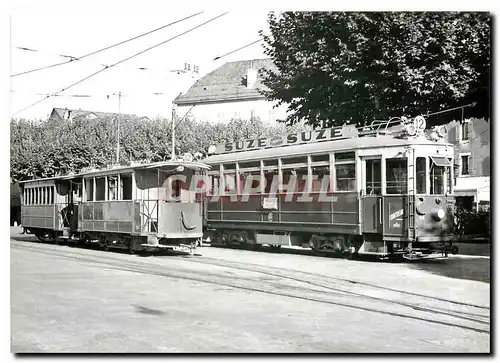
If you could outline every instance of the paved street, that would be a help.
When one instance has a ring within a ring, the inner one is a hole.
[[[36,243],[34,237],[19,235],[19,228],[11,228],[11,343],[13,352],[329,352],[490,352],[489,259],[456,257],[422,263],[386,263],[206,247],[198,248],[195,256],[167,255],[145,257],[64,246]]]

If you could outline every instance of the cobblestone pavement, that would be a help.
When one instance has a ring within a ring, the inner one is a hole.
[[[459,278],[406,263],[386,263],[204,247],[198,249],[195,257],[177,254],[145,257],[65,246],[37,243],[32,236],[19,236],[14,230],[11,241],[11,348],[13,352],[326,352],[334,353],[399,352],[490,352],[490,284],[476,279]],[[465,258],[448,259],[452,271]],[[481,264],[488,259],[475,259]],[[441,263],[441,269],[446,270],[446,264]]]

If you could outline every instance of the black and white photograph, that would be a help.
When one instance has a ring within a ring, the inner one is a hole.
[[[10,318],[10,354],[16,357],[31,353],[183,353],[221,354],[233,353],[412,354],[433,353],[490,355],[493,351],[491,274],[491,153],[493,13],[489,10],[346,10],[251,6],[212,6],[208,3],[163,4],[159,9],[137,2],[134,7],[106,6],[36,6],[6,16],[8,35],[8,101],[10,174],[10,222],[6,303]]]

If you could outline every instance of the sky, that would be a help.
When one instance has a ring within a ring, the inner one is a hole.
[[[63,92],[58,96],[48,98],[36,105],[18,113],[22,109],[103,68],[175,36],[228,11],[224,9],[207,11],[151,34],[81,60],[55,67],[10,78],[11,113],[17,118],[47,118],[53,107],[109,112],[119,112],[151,117],[159,116],[171,118],[172,101],[180,92],[186,92],[196,80],[227,62],[266,57],[261,42],[215,61],[213,59],[259,39],[258,30],[267,31],[267,10],[250,8],[231,10],[225,15],[201,27],[121,64],[111,68]],[[10,18],[10,75],[69,60],[61,55],[77,57],[136,36],[203,11],[202,7],[184,8],[156,11],[108,11],[104,12],[76,11],[13,14]],[[185,64],[199,67],[198,73],[191,72],[179,73],[175,71],[185,69]],[[22,50],[18,48],[27,48],[34,51]],[[119,101],[119,91],[122,95]]]

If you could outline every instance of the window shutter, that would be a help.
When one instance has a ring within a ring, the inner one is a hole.
[[[455,143],[458,141],[458,137],[457,126],[450,126],[448,132],[448,141],[451,143]]]
[[[473,140],[474,138],[474,129],[473,124],[472,122],[468,122],[467,125],[468,137],[469,135],[468,140]]]
[[[475,174],[474,170],[475,168],[475,160],[474,156],[470,155],[469,158],[469,174],[470,176],[474,176]]]

